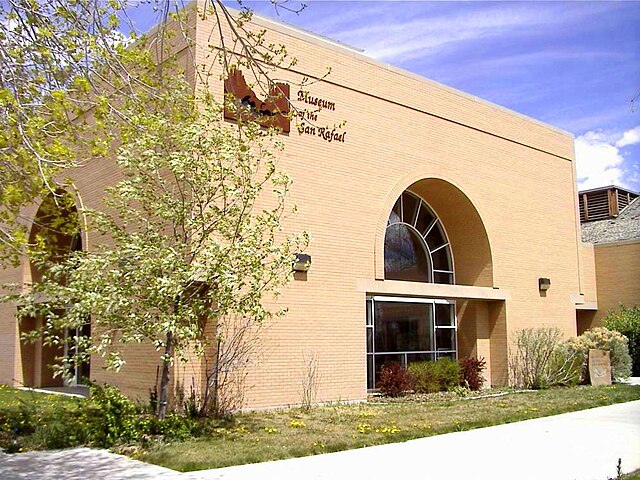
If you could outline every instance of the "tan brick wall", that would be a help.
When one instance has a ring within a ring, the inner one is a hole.
[[[19,337],[17,321],[15,319],[15,306],[10,304],[4,304],[0,303],[0,384],[15,385],[22,381],[22,369],[18,344]],[[10,283],[19,283],[21,280],[20,274],[22,269],[16,268],[0,269],[0,285]],[[0,289],[0,295],[3,293]]]
[[[335,102],[335,111],[318,112],[318,125],[333,125],[345,120],[346,142],[332,143],[294,131],[282,139],[287,143],[279,164],[295,179],[290,198],[299,206],[299,213],[287,222],[288,231],[309,230],[312,267],[305,281],[294,281],[280,300],[290,308],[287,317],[273,324],[265,336],[266,355],[257,361],[249,378],[248,405],[259,406],[300,402],[303,351],[318,351],[321,376],[318,400],[345,400],[362,398],[365,392],[364,294],[356,292],[356,280],[376,278],[376,254],[377,225],[384,224],[397,195],[419,178],[444,180],[460,189],[478,212],[490,243],[491,268],[478,267],[475,285],[493,286],[509,290],[513,299],[490,308],[492,373],[506,380],[507,334],[522,328],[540,325],[557,325],[567,337],[576,333],[574,297],[579,291],[578,254],[573,177],[573,140],[569,135],[478,99],[379,63],[340,47],[328,47],[314,38],[308,42],[298,34],[285,29],[269,33],[269,40],[286,43],[289,52],[299,60],[294,71],[277,71],[277,76],[296,83],[304,76],[318,77],[331,66],[329,78],[305,88],[311,95]],[[455,222],[455,212],[447,211],[446,196],[432,193],[433,207],[440,216],[451,218],[450,229],[463,229],[465,221]],[[538,291],[538,277],[550,277],[553,285],[544,297]],[[475,260],[469,253],[465,262],[456,262],[457,273]],[[302,109],[309,106],[295,100],[297,88],[292,86],[293,104]],[[211,25],[198,25],[198,35],[207,36]],[[477,246],[471,238],[466,248]]]
[[[582,244],[580,250],[581,280],[582,290],[581,292],[584,296],[584,302],[587,303],[597,302],[598,298],[597,286],[595,254],[595,249],[593,245],[589,244]]]
[[[593,326],[600,325],[607,312],[618,308],[622,304],[629,306],[640,305],[640,239],[632,242],[605,244],[595,245],[595,264],[598,299],[598,310],[593,321]]]

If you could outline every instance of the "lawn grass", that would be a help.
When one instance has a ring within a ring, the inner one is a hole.
[[[32,449],[36,446],[44,443],[51,448],[62,448],[68,446],[74,446],[81,441],[78,433],[85,427],[74,422],[87,404],[86,399],[54,394],[49,394],[28,390],[22,390],[0,385],[0,447],[11,453],[19,452]],[[47,442],[43,442],[42,431],[49,426]],[[54,429],[58,431],[52,435],[50,432]],[[58,428],[62,424],[66,428]]]
[[[75,405],[80,399],[76,397],[54,394],[48,394],[37,391],[24,389],[17,389],[0,384],[0,407],[5,407],[16,406],[27,404],[32,405],[36,407],[43,408],[56,404],[65,405]]]
[[[317,407],[309,410],[294,409],[238,414],[231,421],[219,425],[209,436],[183,442],[156,445],[136,452],[136,458],[180,471],[189,471],[304,456],[408,440],[423,437],[518,421],[640,399],[640,386],[614,385],[615,386],[562,388],[528,392],[514,392],[501,396],[471,400],[457,397],[453,394],[390,400],[379,398],[360,404]]]
[[[639,469],[624,475],[623,474],[623,479],[626,480],[640,480],[640,469]]]

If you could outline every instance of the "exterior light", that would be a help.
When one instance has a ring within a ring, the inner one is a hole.
[[[549,278],[539,278],[538,280],[539,286],[539,290],[542,291],[546,291],[550,288],[551,282]]]
[[[307,254],[297,253],[295,255],[295,260],[293,266],[293,271],[298,272],[306,272],[309,270],[311,263],[311,256]]]

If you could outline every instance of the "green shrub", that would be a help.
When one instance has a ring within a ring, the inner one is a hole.
[[[559,329],[554,327],[540,327],[521,330],[515,333],[509,361],[511,384],[520,388],[541,389],[557,385],[573,385],[579,382],[584,360],[584,353],[561,341],[561,333]]]
[[[106,448],[121,445],[139,444],[154,438],[166,440],[185,440],[205,434],[209,425],[205,420],[191,418],[187,415],[170,412],[164,420],[160,420],[144,411],[144,409],[120,393],[117,388],[107,385],[103,387],[92,385],[90,399],[68,398],[38,394],[25,398],[23,393],[15,395],[16,399],[0,403],[0,447],[10,453],[26,450],[59,449],[87,445]],[[16,390],[5,388],[11,396]]]
[[[88,430],[83,422],[84,412],[82,409],[56,408],[43,411],[38,415],[38,426],[33,433],[28,439],[28,447],[35,449],[61,449],[75,447],[88,444]]]
[[[11,453],[23,450],[44,449],[57,449],[77,446],[85,444],[87,440],[86,427],[82,419],[82,408],[86,402],[82,399],[55,396],[36,393],[19,392],[5,387],[4,391],[6,399],[0,406],[0,448],[4,449]]]
[[[582,353],[585,359],[583,373],[586,377],[586,360],[589,349],[595,349],[608,350],[610,354],[612,374],[612,381],[620,381],[629,377],[631,373],[631,359],[628,348],[628,339],[623,335],[616,331],[612,331],[604,327],[596,327],[585,332],[579,337],[569,340],[567,343],[570,348],[578,352]]]
[[[447,391],[452,389],[460,384],[460,368],[457,361],[449,358],[444,358],[434,362],[421,362],[411,363],[408,368],[409,375],[413,378],[415,391],[418,393],[432,393],[442,391]]]
[[[632,376],[640,376],[640,306],[637,306],[629,308],[622,305],[618,311],[610,311],[604,319],[604,326],[610,330],[614,330],[626,336],[629,342],[628,347],[632,362]]]
[[[92,445],[102,447],[109,447],[119,443],[124,444],[136,442],[142,432],[139,432],[139,419],[142,409],[124,395],[115,387],[108,385],[103,386],[92,385],[90,391],[90,400],[84,411],[84,421],[87,427],[89,440]]]
[[[548,384],[554,386],[575,386],[580,382],[582,374],[584,359],[584,355],[570,348],[568,343],[564,342],[556,346],[549,362],[548,379]]]

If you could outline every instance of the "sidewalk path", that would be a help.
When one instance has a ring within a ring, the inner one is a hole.
[[[0,454],[0,479],[131,480],[337,480],[348,479],[387,480],[392,478],[506,480],[606,480],[615,475],[618,458],[622,459],[623,471],[628,472],[640,468],[640,401],[626,403],[504,425],[431,437],[404,442],[309,457],[180,474],[171,470],[139,462],[101,450],[83,448],[54,452],[34,452],[12,455]]]
[[[172,470],[129,459],[128,457],[114,454],[107,451],[87,448],[77,448],[59,451],[31,452],[9,455],[0,453],[0,480],[7,480],[146,480],[155,479],[164,480],[179,480],[184,478],[181,474]]]

